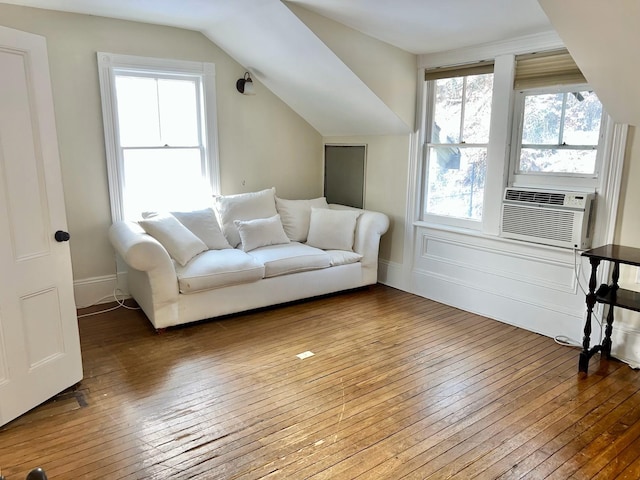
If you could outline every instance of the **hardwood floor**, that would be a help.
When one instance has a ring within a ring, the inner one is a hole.
[[[559,346],[551,339],[386,287],[377,287],[155,333],[141,312],[121,310],[80,320],[85,377],[79,386],[0,429],[0,470],[10,480],[23,479],[31,468],[42,465],[51,479],[278,479],[441,479],[640,478],[640,375],[621,362],[592,358],[588,377],[577,373],[578,349]],[[315,354],[303,360],[295,356],[308,350]]]

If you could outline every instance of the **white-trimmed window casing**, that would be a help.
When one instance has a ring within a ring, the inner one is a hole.
[[[116,221],[126,219],[124,202],[126,186],[124,156],[127,146],[123,146],[120,139],[116,85],[116,76],[127,77],[152,78],[168,80],[178,80],[182,79],[190,81],[196,86],[197,118],[192,120],[198,124],[197,145],[183,146],[158,145],[138,146],[127,150],[163,149],[174,150],[181,148],[199,152],[202,181],[214,195],[220,192],[215,86],[215,65],[210,63],[143,57],[97,52],[103,116],[112,220]]]

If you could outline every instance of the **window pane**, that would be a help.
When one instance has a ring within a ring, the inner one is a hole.
[[[432,128],[432,143],[460,143],[460,126],[462,110],[462,101],[463,77],[454,77],[456,78],[440,79],[435,81],[436,95],[434,110],[434,116]]]
[[[120,145],[124,147],[143,146],[161,146],[160,129],[158,106],[157,80],[152,78],[123,76],[117,75],[115,78],[119,127]]]
[[[172,146],[194,146],[199,145],[197,100],[197,82],[190,80],[159,79],[158,84],[158,93],[162,144]]]
[[[467,143],[485,144],[489,142],[489,137],[491,114],[491,110],[493,83],[493,74],[467,76],[467,80],[465,100],[465,108],[463,132],[463,140]]]
[[[429,147],[429,169],[425,213],[477,220],[481,220],[486,170],[486,148]]]
[[[563,99],[564,93],[558,93],[556,94],[551,94],[529,95],[525,97],[522,140],[522,144],[558,145],[559,139]]]
[[[203,208],[211,203],[211,193],[203,176],[199,149],[149,149],[123,150],[124,176],[125,180],[124,191],[125,218],[138,218],[142,211],[165,211],[188,210],[196,208]]]
[[[521,148],[520,171],[523,173],[560,173],[593,174],[595,171],[596,159],[597,151],[592,149],[587,150],[549,149]]]
[[[602,105],[594,92],[582,91],[584,92],[572,92],[567,94],[567,100],[563,140],[567,145],[597,145],[599,141],[599,135],[602,112]]]

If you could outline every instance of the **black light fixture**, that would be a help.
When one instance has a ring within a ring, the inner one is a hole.
[[[236,87],[239,92],[245,95],[255,95],[254,85],[249,72],[245,72],[244,78],[238,79],[236,83]]]

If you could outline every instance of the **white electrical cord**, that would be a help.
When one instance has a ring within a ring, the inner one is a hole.
[[[563,346],[572,347],[582,348],[582,345],[575,340],[571,339],[568,337],[563,335],[559,335],[559,336],[554,337],[554,341],[558,344]]]
[[[582,262],[578,266],[577,259],[577,255],[578,249],[574,248],[573,250],[574,262],[574,275],[578,286],[585,296],[588,295],[588,291],[581,282],[581,278]],[[565,346],[578,347],[582,347],[582,343],[563,335],[554,337],[554,341],[559,344]],[[600,345],[602,342],[602,337],[604,329],[603,323],[594,310],[592,312],[592,317],[600,326]],[[585,278],[585,283],[588,284],[588,280]]]
[[[103,297],[96,301],[92,306],[96,305],[101,301],[112,296],[113,296],[114,300],[118,305],[110,308],[77,316],[77,318],[82,318],[96,315],[116,310],[120,308],[124,308],[130,310],[139,310],[139,307],[131,307],[126,305],[123,299],[118,299],[117,293],[120,289],[115,288],[112,295],[107,296]],[[87,307],[81,307],[84,308],[89,308]]]

